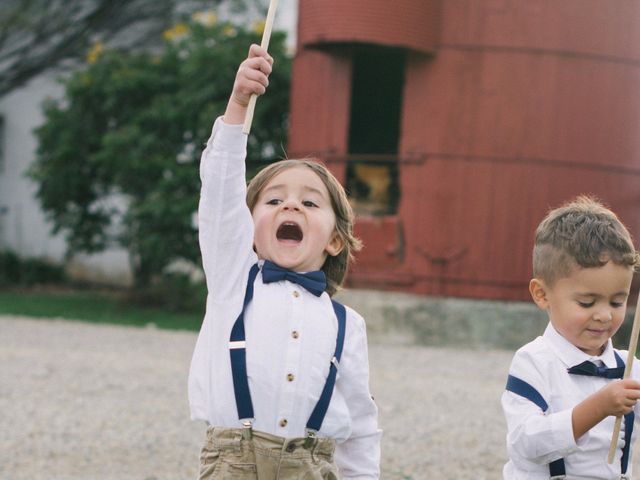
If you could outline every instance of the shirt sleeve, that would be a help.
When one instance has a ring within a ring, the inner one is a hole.
[[[246,190],[245,167],[247,136],[243,134],[241,125],[227,125],[219,117],[215,123],[210,137],[201,158],[200,175],[202,183],[198,213],[199,239],[204,269],[210,300],[226,300],[244,293],[246,284],[246,275],[256,257],[253,251],[253,221],[246,203]]]
[[[572,409],[553,411],[551,407],[545,412],[531,400],[510,391],[504,391],[501,401],[508,428],[507,439],[507,447],[509,458],[519,468],[526,471],[528,462],[538,465],[544,465],[575,452],[581,443],[587,442],[588,432],[576,442],[573,436],[572,415]],[[526,382],[534,388],[548,401],[551,389],[529,355],[523,354],[519,351],[514,358],[510,370],[510,374]]]
[[[353,480],[378,479],[380,475],[380,443],[382,431],[378,427],[378,411],[369,389],[369,373],[366,331],[364,320],[352,310],[348,309],[348,324],[352,325],[347,332],[348,344],[346,342],[340,365],[337,384],[344,393],[345,400],[351,417],[352,427],[351,434],[348,439],[336,446],[335,460],[343,479]]]

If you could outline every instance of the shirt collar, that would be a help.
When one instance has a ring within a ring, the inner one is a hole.
[[[564,338],[553,326],[550,321],[543,334],[544,339],[557,356],[568,368],[586,361],[602,361],[607,368],[612,368],[617,366],[611,339],[608,339],[604,350],[602,354],[598,356],[591,356],[581,350]]]

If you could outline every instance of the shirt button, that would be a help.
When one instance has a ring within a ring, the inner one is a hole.
[[[299,332],[295,330],[293,331],[292,332],[292,337],[295,339],[299,338]]]
[[[288,423],[287,419],[281,419],[279,423],[280,427],[286,427]]]
[[[293,290],[293,295],[296,299],[297,298],[301,295],[300,294],[296,289],[294,292]]]
[[[296,377],[292,374],[291,373],[287,374],[287,380],[290,382],[292,382],[295,378]]]

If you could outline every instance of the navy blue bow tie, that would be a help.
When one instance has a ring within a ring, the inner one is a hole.
[[[326,289],[326,277],[323,271],[315,271],[304,273],[298,273],[281,267],[267,260],[263,263],[262,272],[263,283],[269,283],[284,280],[288,280],[301,286],[314,295],[319,297]]]
[[[624,373],[624,367],[608,368],[604,366],[598,366],[592,362],[586,361],[582,363],[569,368],[568,371],[571,374],[590,376],[595,376],[612,379],[617,378],[622,378]]]

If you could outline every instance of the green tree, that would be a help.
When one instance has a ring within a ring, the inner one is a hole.
[[[199,193],[199,158],[215,117],[224,111],[238,65],[246,56],[250,43],[259,43],[261,32],[226,23],[201,18],[188,24],[179,24],[165,34],[164,49],[155,53],[93,52],[90,65],[65,80],[65,99],[44,104],[45,123],[36,130],[39,145],[36,161],[29,172],[37,184],[37,196],[56,233],[65,232],[69,253],[98,252],[115,245],[128,249],[137,287],[145,287],[174,260],[183,259],[200,264],[195,215]],[[266,162],[282,154],[286,140],[290,63],[285,51],[285,33],[274,31],[269,48],[277,63],[270,80],[269,92],[258,101],[250,139],[248,156],[249,162]]]

